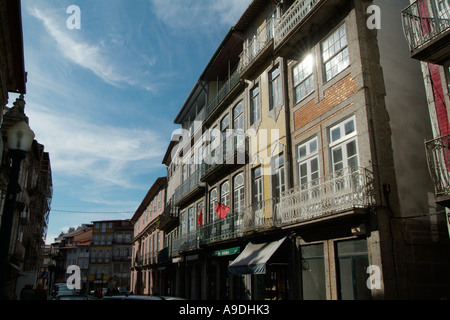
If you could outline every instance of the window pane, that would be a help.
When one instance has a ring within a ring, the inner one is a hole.
[[[314,173],[312,172],[317,172],[318,170],[318,159],[316,158],[314,159],[312,159],[311,162],[311,172]]]
[[[318,150],[317,139],[313,139],[313,140],[310,144],[310,153],[313,153],[317,151]]]
[[[336,163],[341,162],[343,160],[342,149],[343,148],[339,147],[333,150],[333,162]]]
[[[341,138],[341,134],[339,126],[338,128],[332,130],[331,133],[331,141],[333,142],[339,140]]]
[[[300,147],[299,150],[299,154],[300,158],[302,158],[306,156],[307,154],[307,149],[305,144],[304,146]]]
[[[349,158],[355,155],[356,155],[357,151],[356,153],[356,141],[352,141],[347,144],[347,157]]]
[[[303,246],[301,247],[302,265],[302,293],[304,300],[326,300],[325,270],[323,251],[323,244],[317,244],[319,245]]]
[[[345,135],[347,135],[355,131],[355,124],[353,120],[350,121],[345,124]]]

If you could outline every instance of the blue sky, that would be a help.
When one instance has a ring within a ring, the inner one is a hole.
[[[157,177],[166,175],[165,167],[161,163],[172,133],[178,127],[172,122],[196,81],[227,32],[247,8],[252,0],[22,0],[25,64],[28,77],[25,110],[38,142],[45,145],[45,150],[50,153],[52,167],[54,191],[47,238],[49,243],[63,230],[96,220],[130,218]],[[81,29],[69,29],[66,22],[72,15],[66,11],[71,4],[80,7]],[[17,97],[10,94],[9,107]]]

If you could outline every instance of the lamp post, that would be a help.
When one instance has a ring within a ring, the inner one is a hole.
[[[19,121],[7,130],[7,143],[9,155],[12,161],[4,206],[0,231],[0,294],[2,300],[8,299],[7,286],[8,277],[7,275],[7,271],[9,267],[9,252],[12,229],[17,189],[21,163],[31,149],[32,143],[34,139],[35,135],[28,125],[25,121]]]

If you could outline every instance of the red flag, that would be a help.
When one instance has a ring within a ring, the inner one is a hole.
[[[197,222],[200,226],[203,226],[203,222],[202,209],[200,209],[200,211]]]
[[[224,219],[225,218],[227,214],[230,209],[230,208],[220,203],[217,203],[215,210],[218,214],[220,218]]]

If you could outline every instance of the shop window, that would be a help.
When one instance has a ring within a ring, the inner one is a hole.
[[[369,265],[367,242],[364,238],[361,240],[354,240],[338,242],[336,245],[336,250],[338,266],[338,280],[340,299],[345,300],[367,300],[371,299],[371,292],[367,285],[367,280],[369,276],[367,273],[367,269]]]
[[[326,300],[325,270],[324,255],[324,244],[315,244],[317,245],[301,246],[302,280],[302,292],[303,300]]]

